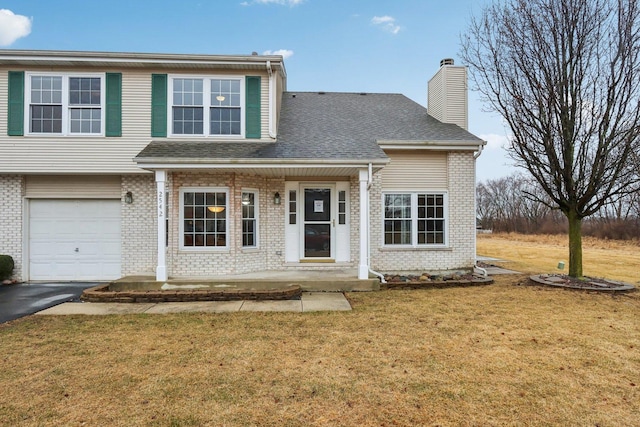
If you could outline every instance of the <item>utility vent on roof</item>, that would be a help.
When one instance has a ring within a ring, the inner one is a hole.
[[[296,96],[296,94],[292,94],[292,98],[295,98]]]
[[[366,92],[362,92],[361,91],[360,95],[364,96],[368,94]]]
[[[327,93],[323,91],[321,91],[317,93],[320,95],[323,95]]]

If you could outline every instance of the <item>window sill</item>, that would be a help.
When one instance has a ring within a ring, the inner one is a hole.
[[[260,253],[260,248],[258,247],[246,247],[241,249],[241,253],[250,253],[248,254],[255,253]]]
[[[214,247],[210,248],[206,247],[198,248],[187,248],[181,247],[178,252],[185,253],[195,254],[200,253],[230,253],[230,248],[228,247],[217,247],[219,248]]]
[[[453,248],[449,246],[390,246],[382,246],[378,249],[383,252],[389,252],[410,251],[453,251]]]
[[[75,134],[65,133],[27,133],[25,132],[23,136],[29,138],[48,138],[46,139],[53,138],[102,138],[106,137],[105,134],[81,134],[73,133]]]
[[[200,139],[223,140],[243,140],[248,139],[243,135],[213,135],[191,134],[168,134],[166,138],[187,139]]]

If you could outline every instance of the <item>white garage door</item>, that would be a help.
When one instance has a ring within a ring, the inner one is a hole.
[[[119,278],[121,271],[121,243],[120,200],[47,200],[31,199],[29,207],[29,256],[30,280],[61,280],[65,281],[110,280]]]

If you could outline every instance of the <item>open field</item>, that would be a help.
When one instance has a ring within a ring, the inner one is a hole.
[[[637,426],[640,415],[640,292],[614,296],[517,284],[524,276],[499,276],[494,285],[480,287],[348,294],[353,312],[134,315],[98,317],[31,317],[0,326],[0,425],[33,426],[61,425],[160,426],[309,426],[407,426],[428,425],[451,426],[492,425]],[[509,258],[522,269],[539,269],[525,248],[538,251],[538,243],[515,248]],[[479,239],[479,247],[497,239]],[[609,276],[610,268],[597,273]]]
[[[530,273],[545,273],[562,272],[556,268],[560,260],[565,262],[564,274],[568,272],[568,237],[564,235],[525,235],[513,233],[500,233],[478,235],[477,244],[477,251],[478,255],[490,256],[510,261],[502,265],[520,271]],[[605,240],[588,237],[583,237],[583,273],[588,276],[601,277],[623,281],[640,286],[640,241],[627,241]]]

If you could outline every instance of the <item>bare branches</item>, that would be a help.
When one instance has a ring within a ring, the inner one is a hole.
[[[578,221],[597,212],[608,203],[637,190],[640,178],[630,162],[640,150],[640,0],[507,0],[487,7],[478,18],[472,18],[468,32],[462,39],[461,56],[469,66],[473,83],[490,109],[502,115],[513,135],[510,154],[518,166],[526,169],[555,206],[569,218]]]

